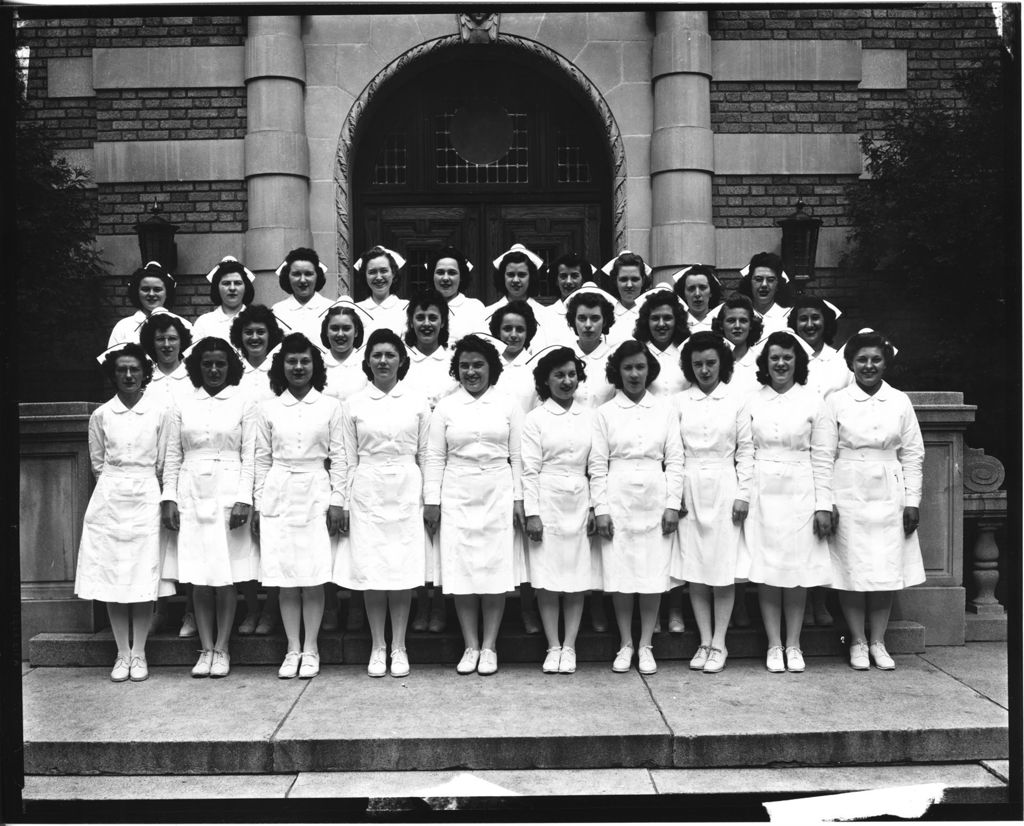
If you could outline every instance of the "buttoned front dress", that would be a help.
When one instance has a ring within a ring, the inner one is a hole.
[[[854,378],[845,361],[842,354],[835,349],[826,344],[822,348],[818,355],[810,357],[808,365],[808,378],[807,385],[815,389],[824,399],[836,391],[845,388],[854,382]]]
[[[684,457],[675,408],[669,401],[646,392],[639,402],[633,403],[621,390],[596,411],[589,465],[592,498],[597,516],[610,515],[613,523],[613,539],[601,539],[604,590],[611,592],[654,594],[669,590],[672,555],[677,552],[677,532],[662,534],[662,518],[666,508],[679,509],[683,490]]]
[[[367,387],[368,381],[362,367],[364,352],[363,348],[353,349],[344,361],[339,362],[329,350],[322,353],[327,373],[327,379],[324,394],[343,402],[351,396]]]
[[[334,303],[317,291],[306,304],[300,304],[293,294],[271,306],[274,315],[282,324],[282,330],[285,336],[293,332],[302,333],[315,346],[321,346],[320,334],[322,323],[322,315]]]
[[[648,391],[657,396],[671,397],[690,386],[680,366],[680,359],[681,347],[670,343],[663,351],[649,341],[646,346],[649,353],[654,356],[660,367],[659,376],[648,386]]]
[[[485,314],[484,305],[479,299],[468,297],[460,292],[447,300],[449,315],[449,347],[453,346],[460,338],[467,334],[476,332],[482,329],[481,320]]]
[[[364,321],[364,344],[369,338],[370,333],[376,329],[389,329],[401,337],[405,334],[407,321],[406,310],[408,302],[391,293],[378,305],[372,296],[357,302],[357,306],[366,311],[371,317],[373,321]]]
[[[814,390],[804,385],[795,385],[781,395],[769,386],[764,386],[748,400],[754,451],[754,464],[749,513],[744,528],[751,559],[749,581],[779,587],[811,587],[831,584],[832,575],[827,542],[814,535],[813,523],[815,510],[832,511],[831,481],[832,459],[829,449],[829,423],[824,403]]]
[[[836,458],[833,479],[833,495],[839,516],[836,534],[830,541],[834,588],[852,591],[894,591],[926,581],[917,530],[908,537],[903,533],[903,508],[920,506],[925,449],[916,414],[907,395],[885,383],[871,396],[854,384],[832,394],[827,401],[832,437],[830,445]]]
[[[342,412],[338,401],[311,388],[302,400],[295,398],[289,390],[261,405],[257,417],[254,504],[260,515],[260,580],[264,586],[296,587],[318,585],[328,582],[332,577],[333,555],[326,520],[328,506],[345,506],[346,458],[343,445]],[[324,468],[327,458],[331,461],[329,471]]]
[[[235,503],[252,504],[256,426],[254,405],[238,386],[227,386],[213,397],[202,387],[173,409],[169,421],[167,456],[164,469],[163,500],[178,503],[180,525],[177,546],[177,578],[179,582],[215,587],[257,579],[259,572],[259,555],[248,524],[229,530],[230,513]]]
[[[522,413],[518,405],[491,387],[476,399],[460,387],[455,393],[440,400],[433,412],[430,424],[424,486],[424,504],[441,504],[439,540],[442,579],[445,592],[453,594],[498,594],[510,592],[517,586],[514,559],[513,502],[522,498],[521,454]]]
[[[583,361],[586,373],[586,380],[579,383],[575,397],[575,402],[591,409],[596,409],[609,400],[615,395],[615,387],[607,381],[605,370],[608,358],[613,353],[613,348],[606,339],[601,343],[589,354],[585,354],[578,344],[578,340],[573,343],[572,348],[578,357]]]
[[[77,562],[74,590],[79,598],[119,603],[147,602],[174,592],[173,585],[161,581],[160,516],[160,484],[167,436],[166,409],[145,395],[131,408],[127,408],[116,396],[95,410],[90,416],[88,437],[91,466],[97,481],[85,513]]]
[[[591,506],[589,481],[586,475],[591,445],[594,412],[574,402],[567,410],[551,399],[526,414],[522,437],[523,495],[526,516],[539,516],[543,526],[541,542],[528,541],[528,554],[531,583],[534,587],[559,592],[582,592],[601,585],[600,555],[587,534],[587,524]]]
[[[347,485],[350,523],[348,542],[339,548],[335,560],[332,581],[344,587],[360,590],[404,590],[424,585],[425,578],[424,562],[423,483],[421,468],[425,458],[430,410],[424,397],[407,390],[401,381],[387,394],[372,384],[350,398],[344,406],[343,425],[345,451],[348,461]]]
[[[232,315],[225,312],[223,306],[219,306],[212,310],[199,316],[196,320],[192,330],[192,341],[196,342],[206,337],[218,337],[230,343],[230,334],[232,325],[238,314],[246,308],[243,303]]]
[[[681,554],[675,558],[682,564],[673,573],[674,579],[714,586],[727,586],[748,576],[750,562],[742,527],[732,521],[732,505],[737,499],[749,502],[753,465],[753,447],[749,414],[745,408],[743,397],[727,384],[720,383],[709,395],[696,386],[683,391],[676,398],[679,426],[685,457],[684,500],[688,511],[679,524]]]

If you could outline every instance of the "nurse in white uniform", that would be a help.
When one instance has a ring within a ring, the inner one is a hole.
[[[395,294],[399,272],[405,265],[405,259],[396,251],[377,245],[365,252],[353,265],[354,270],[363,274],[370,292],[369,297],[357,303],[359,307],[367,312],[369,319],[366,325],[366,336],[375,329],[386,328],[400,335],[404,332],[406,317],[405,311],[407,302]]]
[[[725,638],[734,602],[735,580],[747,577],[750,562],[741,527],[748,511],[753,461],[753,445],[744,398],[731,390],[732,350],[719,334],[704,331],[693,334],[682,347],[682,368],[693,385],[676,396],[679,427],[685,455],[684,516],[679,522],[681,565],[677,578],[688,582],[691,601],[700,636],[699,648],[689,664],[691,669],[717,674],[724,668],[727,655]]]
[[[609,360],[606,370],[608,380],[617,387],[616,396],[597,409],[589,466],[597,532],[601,538],[604,590],[611,592],[621,644],[612,666],[615,672],[628,672],[634,653],[631,627],[635,595],[639,597],[641,628],[638,652],[638,670],[643,674],[654,674],[657,668],[653,653],[652,640],[662,593],[669,590],[672,554],[677,552],[677,529],[683,490],[683,451],[674,404],[648,392],[648,387],[658,376],[658,363],[641,342],[627,341],[620,345]]]
[[[670,288],[666,285],[657,287],[647,292],[641,301],[640,311],[633,337],[646,345],[648,350],[660,364],[658,377],[651,385],[648,391],[657,396],[670,397],[689,386],[680,364],[680,347],[690,334],[686,322],[685,311]]]
[[[212,310],[199,316],[196,321],[193,330],[193,340],[198,341],[205,337],[214,336],[229,341],[232,322],[254,299],[254,283],[255,275],[231,255],[225,257],[205,276],[210,285],[210,302],[217,306]]]
[[[678,270],[672,277],[675,293],[686,308],[686,323],[691,334],[700,331],[710,331],[715,313],[713,311],[722,301],[723,289],[715,271],[710,265],[696,264]]]
[[[439,532],[442,575],[445,591],[455,595],[455,605],[466,648],[457,669],[458,673],[494,674],[497,669],[496,641],[507,593],[515,589],[513,531],[525,528],[522,496],[521,453],[522,412],[518,405],[493,388],[502,370],[497,350],[485,340],[472,335],[463,337],[454,347],[452,370],[458,377],[461,389],[438,402],[431,417],[424,484],[424,517],[429,532]],[[482,612],[483,635],[478,634],[478,619]]]
[[[747,266],[740,270],[741,279],[736,292],[750,298],[756,311],[761,315],[763,323],[763,331],[762,344],[765,337],[778,330],[786,330],[789,310],[789,278],[783,269],[782,259],[774,253],[760,252],[753,256]]]
[[[529,545],[530,571],[548,647],[542,667],[543,673],[574,673],[576,669],[576,641],[584,606],[584,596],[593,583],[591,540],[596,528],[587,473],[593,426],[593,411],[574,402],[575,389],[586,371],[582,361],[569,347],[555,347],[542,354],[533,371],[536,391],[543,404],[529,412],[524,420],[522,446],[524,504]],[[559,638],[559,598],[564,603],[564,637]]]
[[[808,384],[824,398],[836,391],[844,388],[853,383],[854,378],[842,355],[831,345],[837,332],[837,320],[840,315],[837,307],[816,296],[805,295],[796,297],[788,317],[788,326],[811,348]]]
[[[537,329],[533,339],[533,346],[537,349],[543,348],[547,343],[548,309],[534,297],[539,294],[540,284],[540,270],[544,260],[521,244],[514,244],[511,248],[494,260],[494,289],[502,298],[484,308],[482,319],[483,323],[476,332],[488,332],[490,321],[498,310],[513,301],[521,301],[529,305],[533,313]]]
[[[428,264],[428,270],[432,277],[434,287],[447,302],[449,339],[452,345],[464,335],[480,330],[485,313],[483,303],[479,300],[466,295],[472,284],[471,272],[474,267],[456,247],[446,246],[433,255]]]
[[[317,253],[310,248],[297,248],[289,252],[285,260],[276,271],[281,289],[290,296],[272,305],[271,309],[277,318],[293,332],[300,332],[311,342],[318,342],[321,323],[321,315],[333,302],[319,293],[326,284],[327,267],[321,263]]]
[[[772,332],[758,358],[758,379],[764,386],[747,401],[755,452],[749,513],[745,523],[745,535],[751,558],[749,581],[758,583],[762,616],[768,641],[766,668],[772,672],[802,672],[805,667],[800,642],[807,588],[831,584],[832,574],[826,539],[831,531],[832,504],[831,485],[832,458],[829,449],[829,425],[824,403],[807,385],[807,354],[791,332]],[[782,635],[783,617],[785,621],[785,648]]]
[[[314,678],[319,672],[318,636],[324,608],[324,584],[332,578],[331,536],[347,529],[345,514],[346,457],[343,442],[341,406],[336,400],[322,393],[327,375],[319,348],[299,333],[287,335],[274,357],[270,373],[271,386],[277,397],[260,405],[257,421],[253,526],[261,541],[260,578],[264,585],[280,587],[280,610],[287,638],[287,654],[278,673],[280,678]],[[304,641],[299,637],[304,624]],[[330,460],[329,472],[324,466]]]
[[[176,282],[172,275],[158,262],[150,261],[143,267],[135,271],[129,282],[127,293],[130,303],[137,308],[135,313],[118,321],[113,328],[108,341],[108,348],[117,344],[130,342],[139,343],[139,336],[142,325],[155,310],[169,310],[174,304]],[[182,318],[187,330],[191,330],[191,324]]]
[[[183,355],[193,342],[190,330],[179,316],[166,311],[153,313],[140,330],[140,343],[155,365],[153,380],[147,389],[148,394],[168,407],[177,401],[191,395],[194,388],[189,379],[183,361]]]
[[[571,346],[575,338],[575,330],[566,323],[567,302],[570,296],[586,282],[593,282],[593,266],[579,253],[569,252],[559,257],[544,270],[549,276],[553,273],[554,286],[557,290],[559,298],[547,308],[551,324],[547,332],[549,345],[554,344]]]
[[[186,359],[186,368],[195,392],[175,406],[169,421],[167,455],[163,477],[162,520],[165,527],[178,533],[178,582],[192,584],[198,634],[202,647],[199,659],[192,671],[192,677],[226,677],[230,670],[229,642],[237,603],[235,583],[255,581],[259,570],[259,556],[249,528],[254,475],[255,405],[238,386],[243,373],[241,361],[228,342],[218,337],[207,337],[198,342]]]
[[[90,461],[97,483],[86,510],[78,554],[74,593],[80,598],[105,601],[118,654],[110,678],[116,682],[145,680],[148,676],[145,648],[153,607],[161,586],[159,527],[160,494],[159,479],[162,472],[166,442],[166,409],[142,393],[152,375],[152,366],[138,343],[125,343],[105,352],[99,359],[104,373],[115,387],[116,396],[91,413],[88,431]]]
[[[320,334],[318,340],[326,350],[323,357],[328,376],[324,393],[342,402],[367,386],[367,378],[363,369],[363,344],[370,331],[371,317],[346,295],[335,301],[322,315]]]
[[[613,348],[633,335],[640,309],[639,300],[642,294],[651,287],[653,270],[646,264],[641,256],[628,250],[624,250],[602,267],[608,292],[618,296],[614,301],[615,325],[614,332],[608,331],[609,343]]]
[[[884,637],[895,592],[926,581],[917,531],[925,450],[919,423],[909,398],[882,380],[895,355],[894,347],[880,333],[862,330],[848,341],[843,353],[855,377],[855,384],[832,394],[827,400],[830,428],[830,447],[836,458],[833,479],[833,492],[838,519],[830,546],[834,584],[851,636],[850,665],[857,670],[869,669],[869,658],[879,670],[895,669],[895,662],[885,649]]]
[[[723,336],[732,347],[733,363],[733,375],[729,383],[732,390],[746,396],[755,393],[761,386],[756,377],[757,369],[756,360],[761,348],[757,343],[762,338],[763,322],[760,316],[755,312],[751,301],[747,296],[735,294],[722,303],[712,322],[712,331]]]
[[[363,591],[371,635],[370,677],[383,677],[387,672],[386,620],[390,611],[392,637],[390,673],[395,677],[408,676],[410,669],[405,644],[413,588],[423,585],[422,551],[425,539],[422,500],[422,473],[430,413],[425,397],[406,389],[402,380],[410,366],[405,346],[390,329],[379,329],[371,333],[365,349],[364,368],[373,382],[346,402],[343,430],[348,463],[349,541],[335,559],[333,581],[344,587]]]
[[[517,402],[522,408],[524,415],[538,403],[532,373],[533,365],[528,363],[536,350],[543,349],[534,345],[538,328],[533,309],[527,302],[517,299],[500,307],[489,317],[489,334],[503,345],[500,351],[503,369],[498,388]]]

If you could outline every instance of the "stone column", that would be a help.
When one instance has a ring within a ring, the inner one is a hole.
[[[256,301],[269,304],[283,297],[273,272],[291,248],[312,244],[309,214],[309,154],[304,115],[305,59],[299,16],[255,16],[249,18],[245,57],[247,112],[247,133],[245,139],[245,173],[248,201],[248,226],[245,242],[245,262],[257,274]]]
[[[712,220],[713,135],[710,126],[711,45],[706,12],[658,12],[652,62],[654,121],[651,143],[652,206],[651,256],[656,281],[664,280],[684,263],[715,263],[715,231]]]

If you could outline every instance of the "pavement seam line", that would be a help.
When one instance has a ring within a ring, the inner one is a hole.
[[[666,717],[664,712],[654,696],[647,678],[643,675],[639,675],[652,701],[669,733],[669,758],[671,762],[671,768],[675,768],[674,761],[674,745],[675,733]]]
[[[302,680],[301,682],[305,683],[291,705],[287,710],[268,739],[268,744],[271,748],[271,756],[272,760],[271,769],[273,773],[276,769],[276,750],[273,746],[277,735],[290,716],[295,707],[300,700],[304,693],[312,682],[312,680]]]
[[[285,790],[284,799],[289,799],[292,791],[297,783],[300,773],[296,772],[290,784]]]
[[[1005,786],[1008,785],[1008,779],[1004,777],[996,770],[986,765],[984,761],[978,761],[977,764]]]
[[[925,652],[915,654],[920,658],[952,679],[970,690],[977,695],[996,705],[1005,711],[1009,711],[1008,707],[995,699],[980,691],[976,688],[954,674],[948,671],[940,665],[928,659]]]
[[[646,769],[652,787],[655,795],[660,795],[661,793],[652,770],[648,768]]]

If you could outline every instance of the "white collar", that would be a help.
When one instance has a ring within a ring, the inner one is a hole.
[[[464,404],[482,403],[490,403],[493,399],[498,398],[500,394],[494,390],[495,385],[491,385],[478,397],[474,398],[460,383],[455,395],[461,394],[463,398],[462,400]]]
[[[617,390],[613,398],[614,402],[621,408],[626,409],[633,407],[652,408],[655,403],[655,397],[648,389],[638,403],[631,401],[622,390]]]
[[[287,388],[277,397],[285,407],[291,407],[300,403],[309,404],[313,404],[321,398],[321,393],[314,388],[311,388],[303,399],[298,399]]]
[[[428,360],[439,361],[443,361],[450,358],[448,349],[443,346],[439,346],[429,355],[423,353],[414,345],[407,348],[411,360],[418,363]]]
[[[549,413],[553,415],[560,416],[568,414],[575,416],[581,415],[582,410],[579,404],[574,401],[569,408],[564,408],[556,402],[553,398],[549,398],[542,403],[541,407]]]
[[[578,339],[574,341],[573,348],[581,359],[590,360],[603,359],[611,349],[606,336],[602,336],[601,343],[589,354],[585,354],[579,346]]]
[[[195,397],[201,400],[224,401],[232,399],[238,393],[240,389],[238,385],[227,385],[220,390],[216,395],[210,395],[206,389],[202,387],[196,388]]]
[[[379,400],[386,397],[399,398],[405,396],[405,390],[402,385],[402,381],[400,379],[393,388],[387,393],[381,390],[373,383],[369,382],[365,390],[366,394],[371,398],[375,400]]]
[[[863,402],[874,400],[881,402],[889,400],[892,396],[893,388],[883,380],[878,390],[872,395],[865,392],[855,381],[849,385],[849,392],[854,401]]]
[[[142,395],[136,404],[131,408],[127,407],[116,394],[111,400],[111,411],[118,415],[130,412],[138,415],[142,415],[150,410],[153,403],[152,397],[147,397],[144,390]]]

